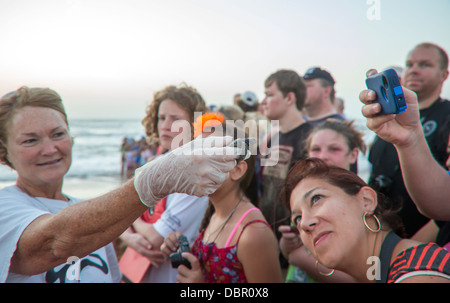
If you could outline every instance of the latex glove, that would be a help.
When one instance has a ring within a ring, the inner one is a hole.
[[[152,161],[137,169],[135,174],[134,185],[137,192],[142,202],[149,207],[154,205],[163,198],[172,193],[184,193],[191,195],[202,197],[211,194],[217,190],[227,177],[229,172],[235,167],[237,155],[244,152],[238,147],[227,146],[233,139],[229,137],[212,137],[195,139],[163,156]]]

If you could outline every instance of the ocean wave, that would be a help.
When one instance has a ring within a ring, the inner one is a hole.
[[[120,149],[123,137],[128,137],[137,139],[142,137],[143,128],[139,120],[73,120],[69,122],[72,135],[75,137],[72,155],[72,164],[66,176],[86,179],[98,177],[119,177],[121,168],[121,153]],[[15,171],[4,165],[0,165],[0,182],[7,182],[16,180],[17,174]]]

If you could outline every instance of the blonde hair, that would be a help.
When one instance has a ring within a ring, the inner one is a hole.
[[[0,163],[7,165],[13,169],[12,165],[7,158],[7,150],[5,145],[8,141],[8,127],[10,122],[18,110],[28,106],[49,108],[57,111],[63,114],[65,122],[68,125],[67,115],[60,96],[57,92],[48,88],[43,88],[35,87],[31,88],[26,86],[22,86],[17,90],[4,95],[0,100],[0,143]]]

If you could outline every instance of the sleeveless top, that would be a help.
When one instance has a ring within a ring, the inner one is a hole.
[[[224,247],[225,248],[218,248],[214,242],[205,244],[203,241],[204,230],[202,230],[192,247],[192,253],[198,258],[203,274],[206,283],[248,283],[243,268],[243,266],[238,259],[237,254],[237,246],[241,236],[246,227],[253,223],[260,222],[265,224],[270,227],[266,221],[260,220],[252,220],[245,224],[241,232],[235,245],[231,246],[228,246],[236,232],[240,224],[251,211],[258,210],[258,208],[251,208],[244,213],[233,229]]]

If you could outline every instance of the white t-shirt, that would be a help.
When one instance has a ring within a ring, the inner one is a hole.
[[[120,282],[121,276],[114,248],[111,243],[80,259],[75,256],[70,257],[67,262],[41,274],[30,276],[21,275],[9,272],[11,259],[16,249],[18,241],[26,227],[34,220],[42,215],[51,213],[55,214],[69,205],[81,201],[69,196],[70,202],[58,200],[31,197],[24,193],[16,186],[10,186],[0,190],[0,283],[6,282],[43,283],[59,282],[64,283],[94,282],[97,283]]]
[[[177,193],[167,196],[166,207],[159,220],[153,224],[154,227],[159,234],[164,238],[166,238],[170,232],[179,232],[186,236],[191,246],[193,244],[199,233],[199,228],[209,201],[209,197],[202,197],[190,196],[186,194]],[[158,269],[152,265],[143,278],[142,282],[151,283],[176,283],[176,277],[178,273],[177,269],[172,268],[170,261],[169,262],[162,263]]]

